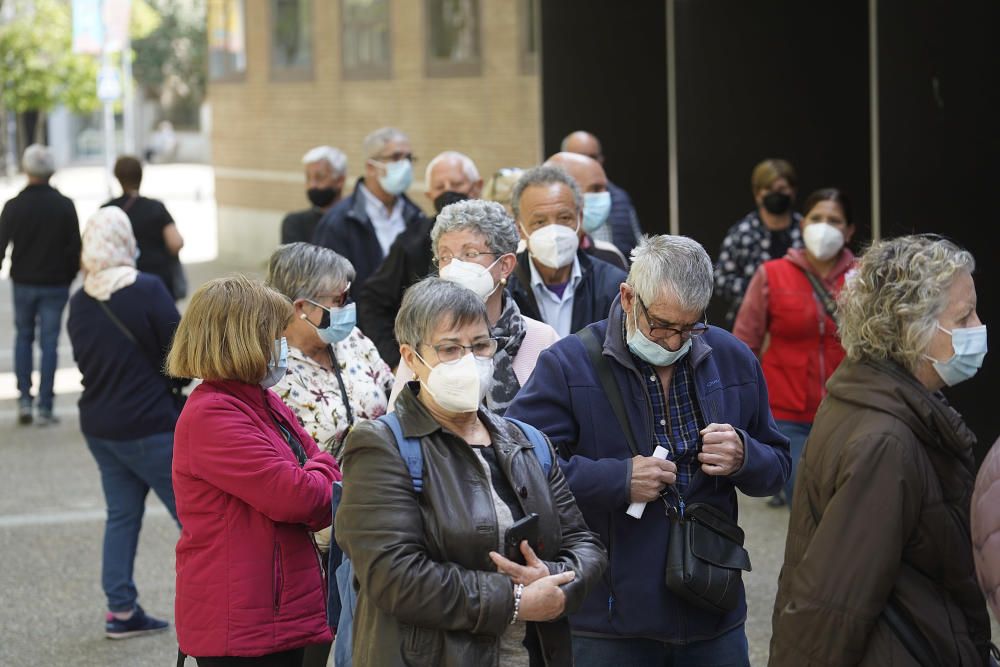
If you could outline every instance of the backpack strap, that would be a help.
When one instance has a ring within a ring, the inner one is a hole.
[[[520,428],[529,441],[533,446],[533,450],[542,468],[546,478],[548,478],[551,470],[552,462],[551,451],[545,437],[540,430],[531,425],[510,417],[504,417],[510,422]]]
[[[400,421],[395,413],[388,413],[377,418],[389,427],[393,434],[401,456],[409,471],[415,493],[421,493],[423,486],[423,455],[419,438],[405,438],[402,432]]]

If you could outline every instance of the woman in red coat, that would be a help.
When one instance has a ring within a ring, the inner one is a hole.
[[[323,576],[311,533],[331,525],[331,484],[342,477],[333,457],[320,451],[279,397],[268,389],[285,373],[287,346],[282,334],[292,315],[291,303],[276,291],[243,277],[216,279],[202,286],[193,296],[177,330],[167,363],[170,375],[204,379],[190,395],[175,429],[173,479],[178,515],[184,528],[176,548],[176,629],[181,652],[197,657],[199,667],[218,665],[300,666],[305,646],[331,641],[326,621]]]
[[[834,303],[848,272],[855,266],[855,257],[847,247],[855,231],[849,202],[843,192],[832,187],[813,192],[805,201],[805,214],[800,224],[805,248],[791,248],[783,258],[767,261],[756,272],[749,285],[735,322],[733,333],[747,344],[760,359],[767,384],[770,404],[777,426],[791,442],[792,469],[783,496],[790,502],[798,462],[817,409],[826,392],[825,384],[844,357],[834,318]],[[785,504],[777,496],[772,505]]]

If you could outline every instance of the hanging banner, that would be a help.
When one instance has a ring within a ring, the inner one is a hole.
[[[101,54],[104,40],[104,30],[102,8],[102,0],[72,0],[72,26],[73,32],[72,49],[74,53],[96,55]]]
[[[130,23],[131,5],[131,0],[103,0],[103,14],[107,47],[110,52],[120,52],[128,41],[128,31]]]

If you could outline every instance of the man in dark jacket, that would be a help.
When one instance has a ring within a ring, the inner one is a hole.
[[[403,231],[394,241],[384,261],[366,282],[362,291],[358,292],[358,327],[374,342],[383,360],[395,369],[399,362],[399,347],[393,332],[395,319],[401,305],[403,294],[408,287],[432,272],[432,251],[430,235],[434,220],[424,219]],[[483,183],[475,164],[467,155],[453,151],[445,151],[431,160],[425,171],[426,197],[433,202],[437,213],[449,204],[480,196]]]
[[[13,285],[16,336],[14,357],[19,397],[18,422],[27,425],[33,420],[32,405],[33,344],[37,326],[41,349],[41,362],[37,420],[38,425],[48,425],[58,421],[53,412],[55,372],[58,364],[57,351],[62,313],[69,297],[69,288],[79,269],[81,242],[78,219],[73,202],[48,184],[55,170],[53,157],[47,147],[35,144],[26,149],[23,158],[23,168],[28,177],[28,186],[5,205],[0,217],[0,257],[5,254],[8,244],[13,243],[11,274]]]
[[[526,239],[527,251],[518,254],[518,264],[507,286],[523,315],[549,324],[563,337],[605,317],[627,274],[619,268],[587,254],[578,248],[583,235],[583,197],[575,180],[559,167],[543,165],[529,170],[519,179],[512,194],[512,207],[521,235]]]
[[[639,241],[642,235],[642,229],[629,194],[621,187],[608,180],[607,189],[611,197],[611,207],[606,224],[596,228],[592,233],[595,240],[613,243],[627,260],[631,251]],[[566,136],[561,145],[561,151],[584,155],[595,160],[603,167],[604,159],[601,144],[597,137],[587,131],[576,131]]]
[[[737,519],[737,490],[752,496],[768,496],[780,488],[790,472],[788,441],[775,427],[760,364],[746,346],[724,330],[706,325],[703,318],[712,292],[713,263],[699,243],[685,237],[655,236],[638,245],[627,282],[622,285],[607,320],[589,326],[625,411],[626,424],[620,423],[581,336],[566,337],[541,354],[533,374],[506,413],[543,430],[561,453],[564,473],[590,528],[598,533],[609,552],[609,570],[599,586],[592,588],[580,611],[571,617],[576,665],[749,665],[745,632],[746,606],[741,584],[739,606],[727,613],[710,612],[669,592],[664,578],[670,525],[660,498],[671,485],[688,503],[706,503]],[[653,503],[636,519],[625,513],[631,503]],[[626,443],[625,427],[633,434],[637,453]],[[652,456],[657,446],[667,449],[666,459]]]
[[[282,244],[297,242],[312,242],[316,227],[323,216],[340,201],[346,178],[347,164],[346,155],[339,149],[325,145],[310,149],[301,159],[305,169],[306,195],[311,204],[310,208],[288,213],[282,221],[280,236]]]
[[[351,261],[357,274],[351,288],[357,294],[383,261],[396,237],[406,229],[425,219],[424,213],[404,194],[412,182],[412,163],[414,159],[408,137],[398,129],[387,127],[374,131],[365,138],[363,147],[366,160],[363,177],[359,179],[351,196],[335,206],[319,221],[312,242],[332,249]]]

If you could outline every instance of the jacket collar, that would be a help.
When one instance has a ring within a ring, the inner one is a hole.
[[[621,305],[620,293],[613,301],[607,322],[607,329],[603,346],[604,354],[611,357],[620,364],[631,370],[638,371],[632,354],[629,350],[623,334],[625,313]],[[705,339],[705,336],[692,337],[692,347],[688,354],[692,367],[696,367],[711,354],[712,348]]]
[[[364,177],[359,177],[356,182],[355,187],[350,196],[350,202],[348,216],[358,222],[370,223],[368,215],[365,209],[365,197],[360,188],[364,183]],[[408,226],[415,218],[422,216],[422,211],[404,193],[397,196],[403,205],[402,213],[404,221]]]
[[[421,389],[419,382],[414,380],[405,385],[396,399],[394,410],[399,420],[404,437],[411,438],[421,438],[445,429],[430,413],[417,397]],[[482,405],[477,413],[490,432],[498,451],[503,450],[505,454],[510,453],[510,446],[531,446],[517,442],[510,438],[504,424],[503,418],[493,414]]]
[[[816,272],[809,262],[804,248],[790,248],[784,258],[803,270],[815,275],[825,282],[829,283],[833,283],[837,281],[839,277],[847,273],[855,264],[855,257],[851,250],[845,247],[841,253],[837,261],[825,278],[820,276]]]
[[[261,410],[267,409],[267,398],[268,391],[264,389],[258,384],[251,384],[237,380],[207,380],[201,383],[217,391],[229,394],[256,409]]]

